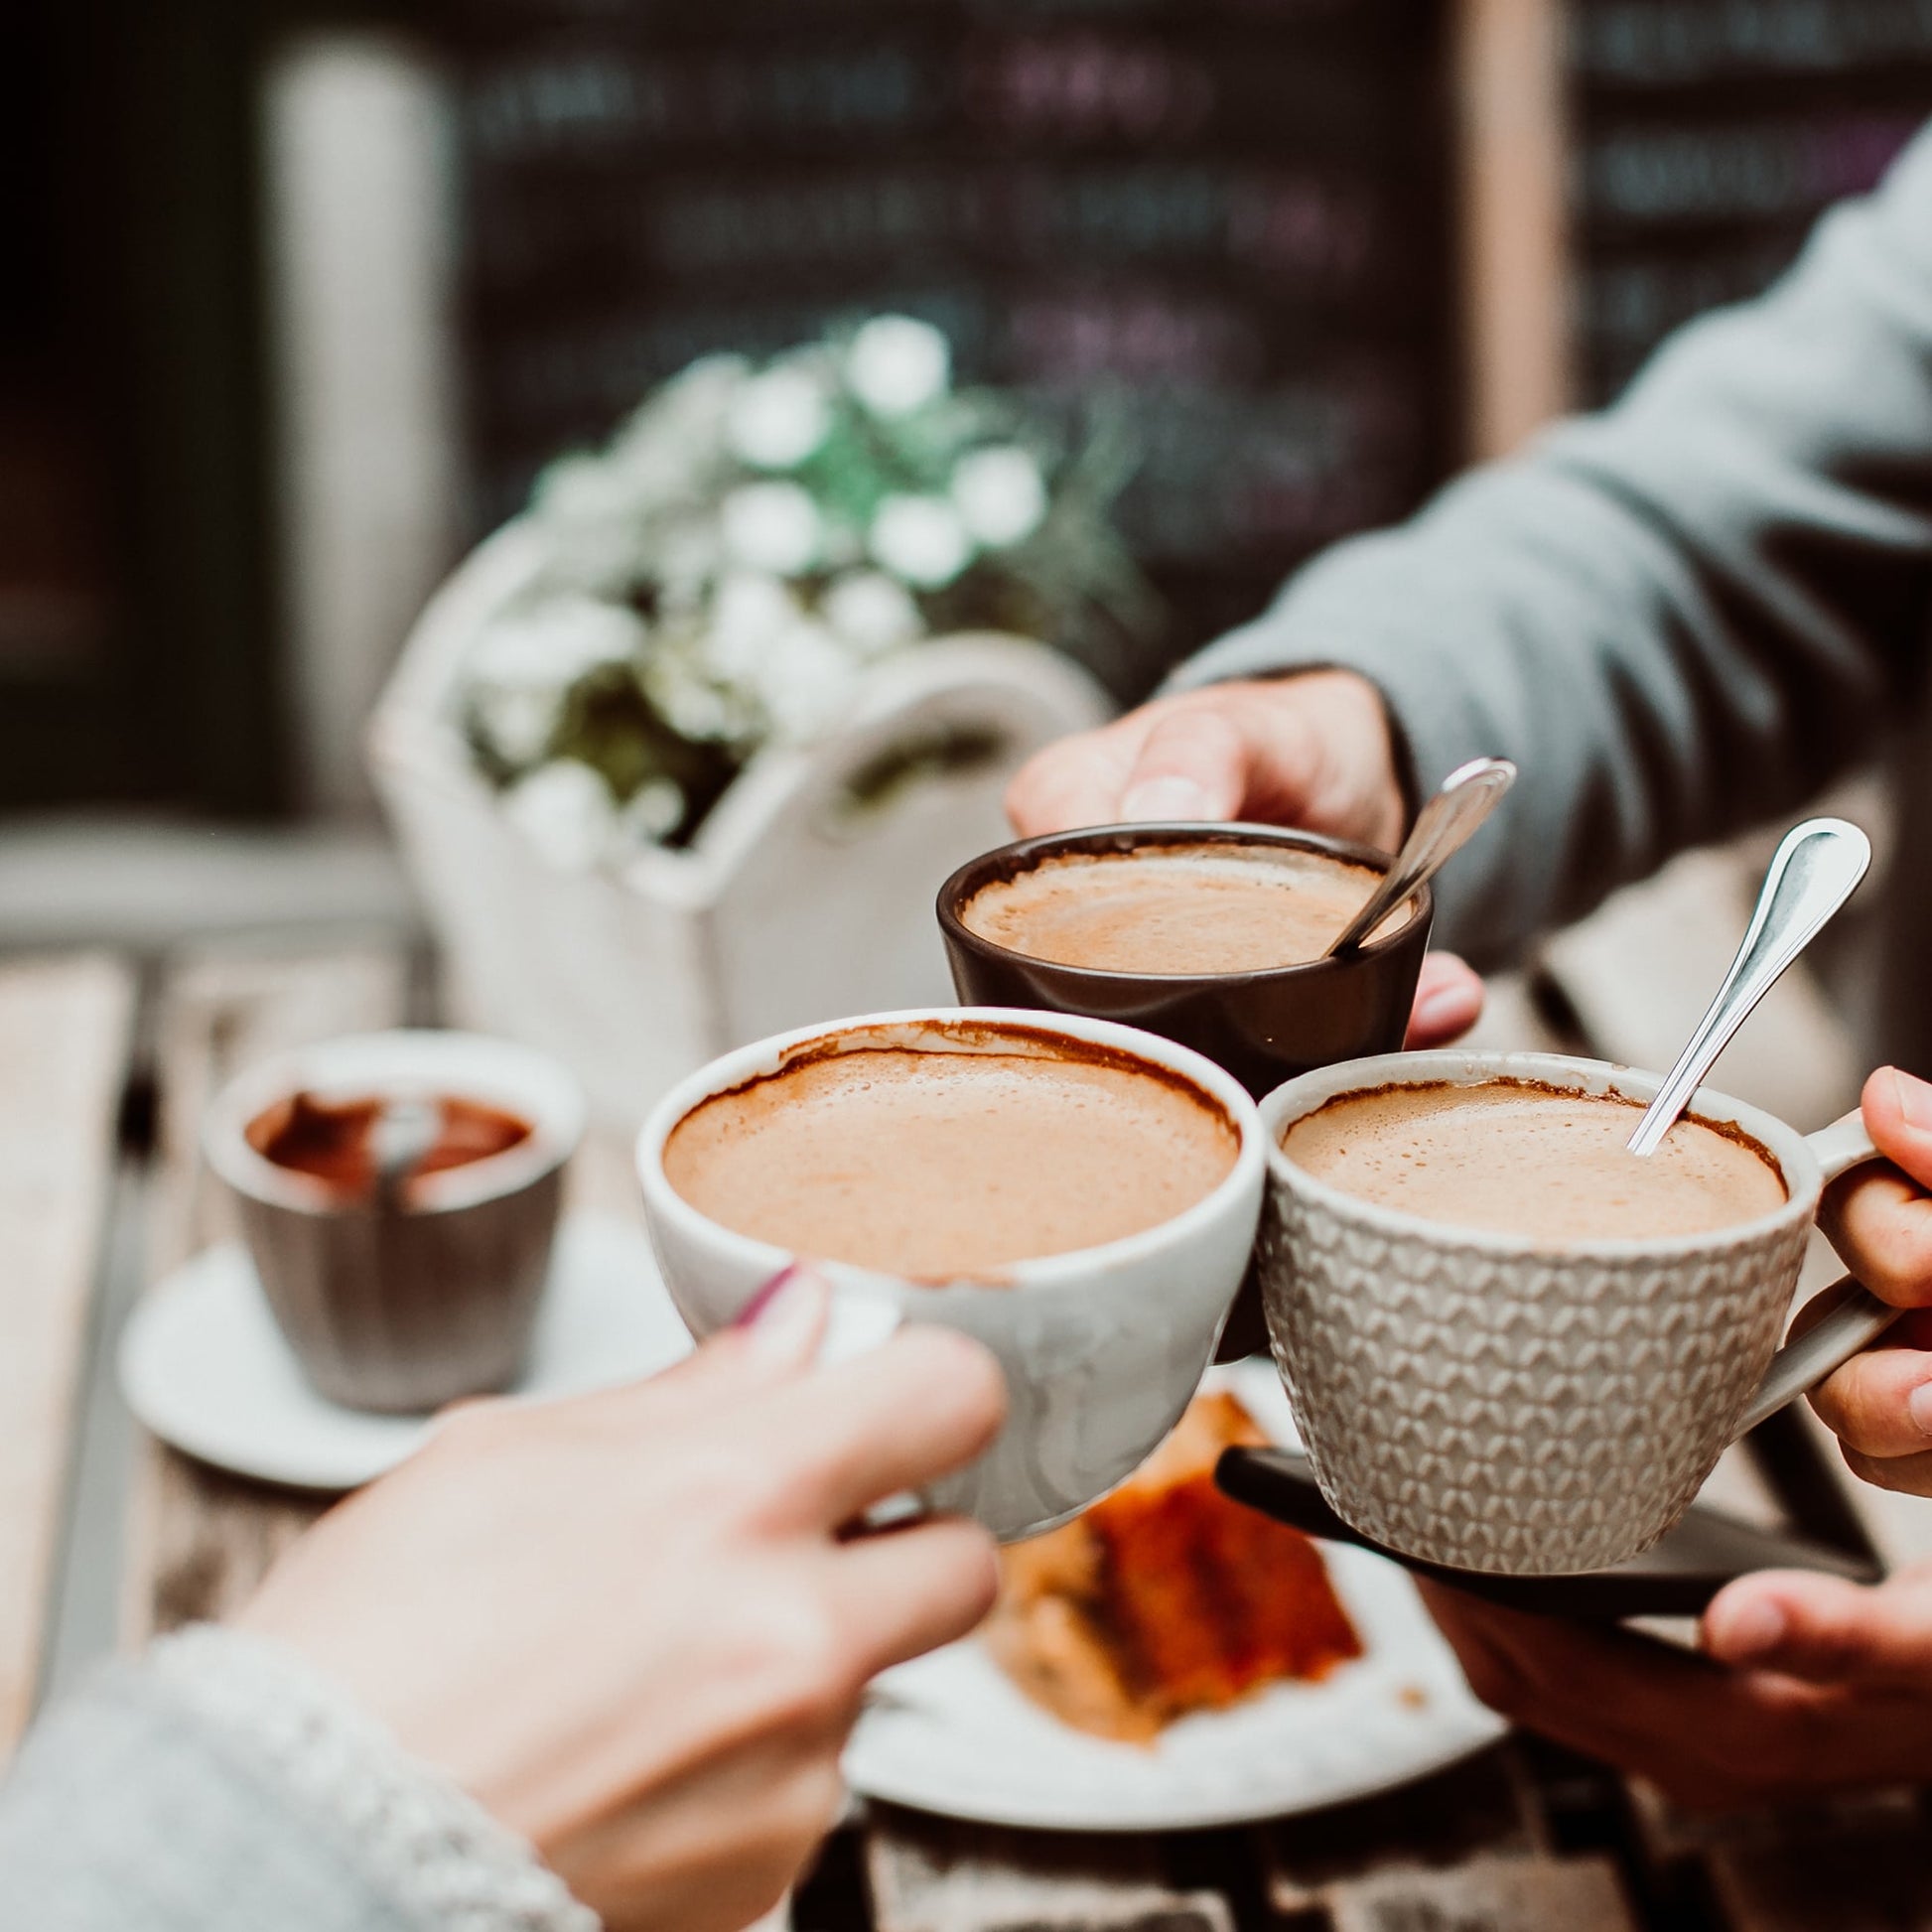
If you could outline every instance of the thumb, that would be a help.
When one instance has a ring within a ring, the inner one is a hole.
[[[1237,724],[1221,709],[1204,706],[1181,706],[1162,718],[1145,738],[1123,787],[1118,817],[1124,821],[1156,820],[1224,821],[1240,816],[1247,789],[1249,744]]]
[[[1880,1067],[1867,1078],[1862,1094],[1862,1109],[1866,1127],[1878,1149],[1921,1187],[1932,1187],[1932,1085],[1894,1067]]]
[[[1741,1578],[1725,1587],[1707,1609],[1703,1622],[1704,1647],[1716,1660],[1735,1666],[1774,1671],[1820,1685],[1906,1685],[1932,1690],[1932,1578],[1921,1565],[1877,1586],[1859,1586],[1840,1579],[1803,1572],[1767,1572]]]

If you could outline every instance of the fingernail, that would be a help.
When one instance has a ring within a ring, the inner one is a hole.
[[[1120,813],[1122,821],[1165,820],[1205,820],[1216,816],[1206,792],[1193,780],[1177,776],[1163,776],[1148,779],[1131,787],[1122,798]]]
[[[1432,994],[1417,1002],[1412,1011],[1411,1024],[1424,1028],[1437,1024],[1460,1012],[1466,998],[1460,990],[1447,988]]]
[[[734,1325],[748,1329],[752,1357],[762,1364],[781,1366],[802,1363],[813,1353],[823,1332],[828,1296],[825,1284],[811,1271],[794,1263],[768,1281],[742,1312]]]
[[[1932,1130],[1932,1088],[1925,1083],[1894,1068],[1888,1068],[1894,1104],[1905,1123],[1914,1129],[1922,1131]]]
[[[1913,1424],[1924,1438],[1932,1439],[1932,1383],[1925,1383],[1914,1389],[1907,1398],[1907,1410]]]
[[[1771,1652],[1783,1642],[1787,1629],[1787,1617],[1776,1603],[1762,1599],[1748,1600],[1725,1616],[1722,1625],[1723,1638],[1722,1649],[1725,1658],[1734,1661]]]

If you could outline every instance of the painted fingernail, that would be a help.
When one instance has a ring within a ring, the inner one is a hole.
[[[1722,1627],[1723,1636],[1722,1651],[1726,1658],[1735,1661],[1771,1652],[1783,1642],[1788,1627],[1785,1613],[1775,1602],[1758,1599],[1746,1601],[1725,1616]]]
[[[1932,1086],[1895,1068],[1888,1068],[1895,1107],[1907,1125],[1917,1130],[1932,1130]]]
[[[1131,787],[1122,798],[1120,813],[1123,821],[1163,820],[1202,820],[1214,816],[1208,795],[1194,780],[1178,776],[1163,776],[1148,779]]]
[[[1932,1440],[1932,1383],[1925,1383],[1914,1389],[1907,1398],[1907,1410],[1913,1424],[1922,1436]]]
[[[748,1329],[753,1359],[775,1367],[804,1362],[816,1347],[824,1327],[828,1291],[820,1278],[804,1267],[793,1263],[765,1284],[734,1324]]]

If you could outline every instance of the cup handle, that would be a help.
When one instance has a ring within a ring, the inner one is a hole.
[[[1736,1432],[1739,1437],[1818,1384],[1876,1338],[1902,1313],[1846,1276],[1838,1286],[1845,1291],[1842,1301],[1803,1335],[1785,1344],[1774,1357]],[[1861,1114],[1855,1112],[1806,1139],[1828,1184],[1855,1167],[1882,1158],[1870,1139]]]
[[[900,1304],[890,1292],[832,1285],[826,1326],[815,1361],[818,1366],[830,1366],[860,1357],[881,1346],[907,1321]],[[921,1518],[929,1512],[924,1498],[912,1490],[892,1493],[869,1506],[858,1520],[867,1531],[879,1531]]]

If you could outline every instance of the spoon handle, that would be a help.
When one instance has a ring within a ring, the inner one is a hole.
[[[1781,975],[1851,896],[1868,868],[1871,852],[1865,835],[1856,826],[1832,817],[1806,821],[1788,833],[1772,859],[1744,938],[1721,988],[1626,1146],[1639,1156],[1653,1153],[1736,1031]]]
[[[1364,942],[1395,907],[1407,898],[1455,852],[1488,816],[1516,776],[1516,766],[1507,759],[1480,757],[1454,769],[1421,809],[1415,825],[1376,892],[1328,948],[1328,956],[1342,954]]]

